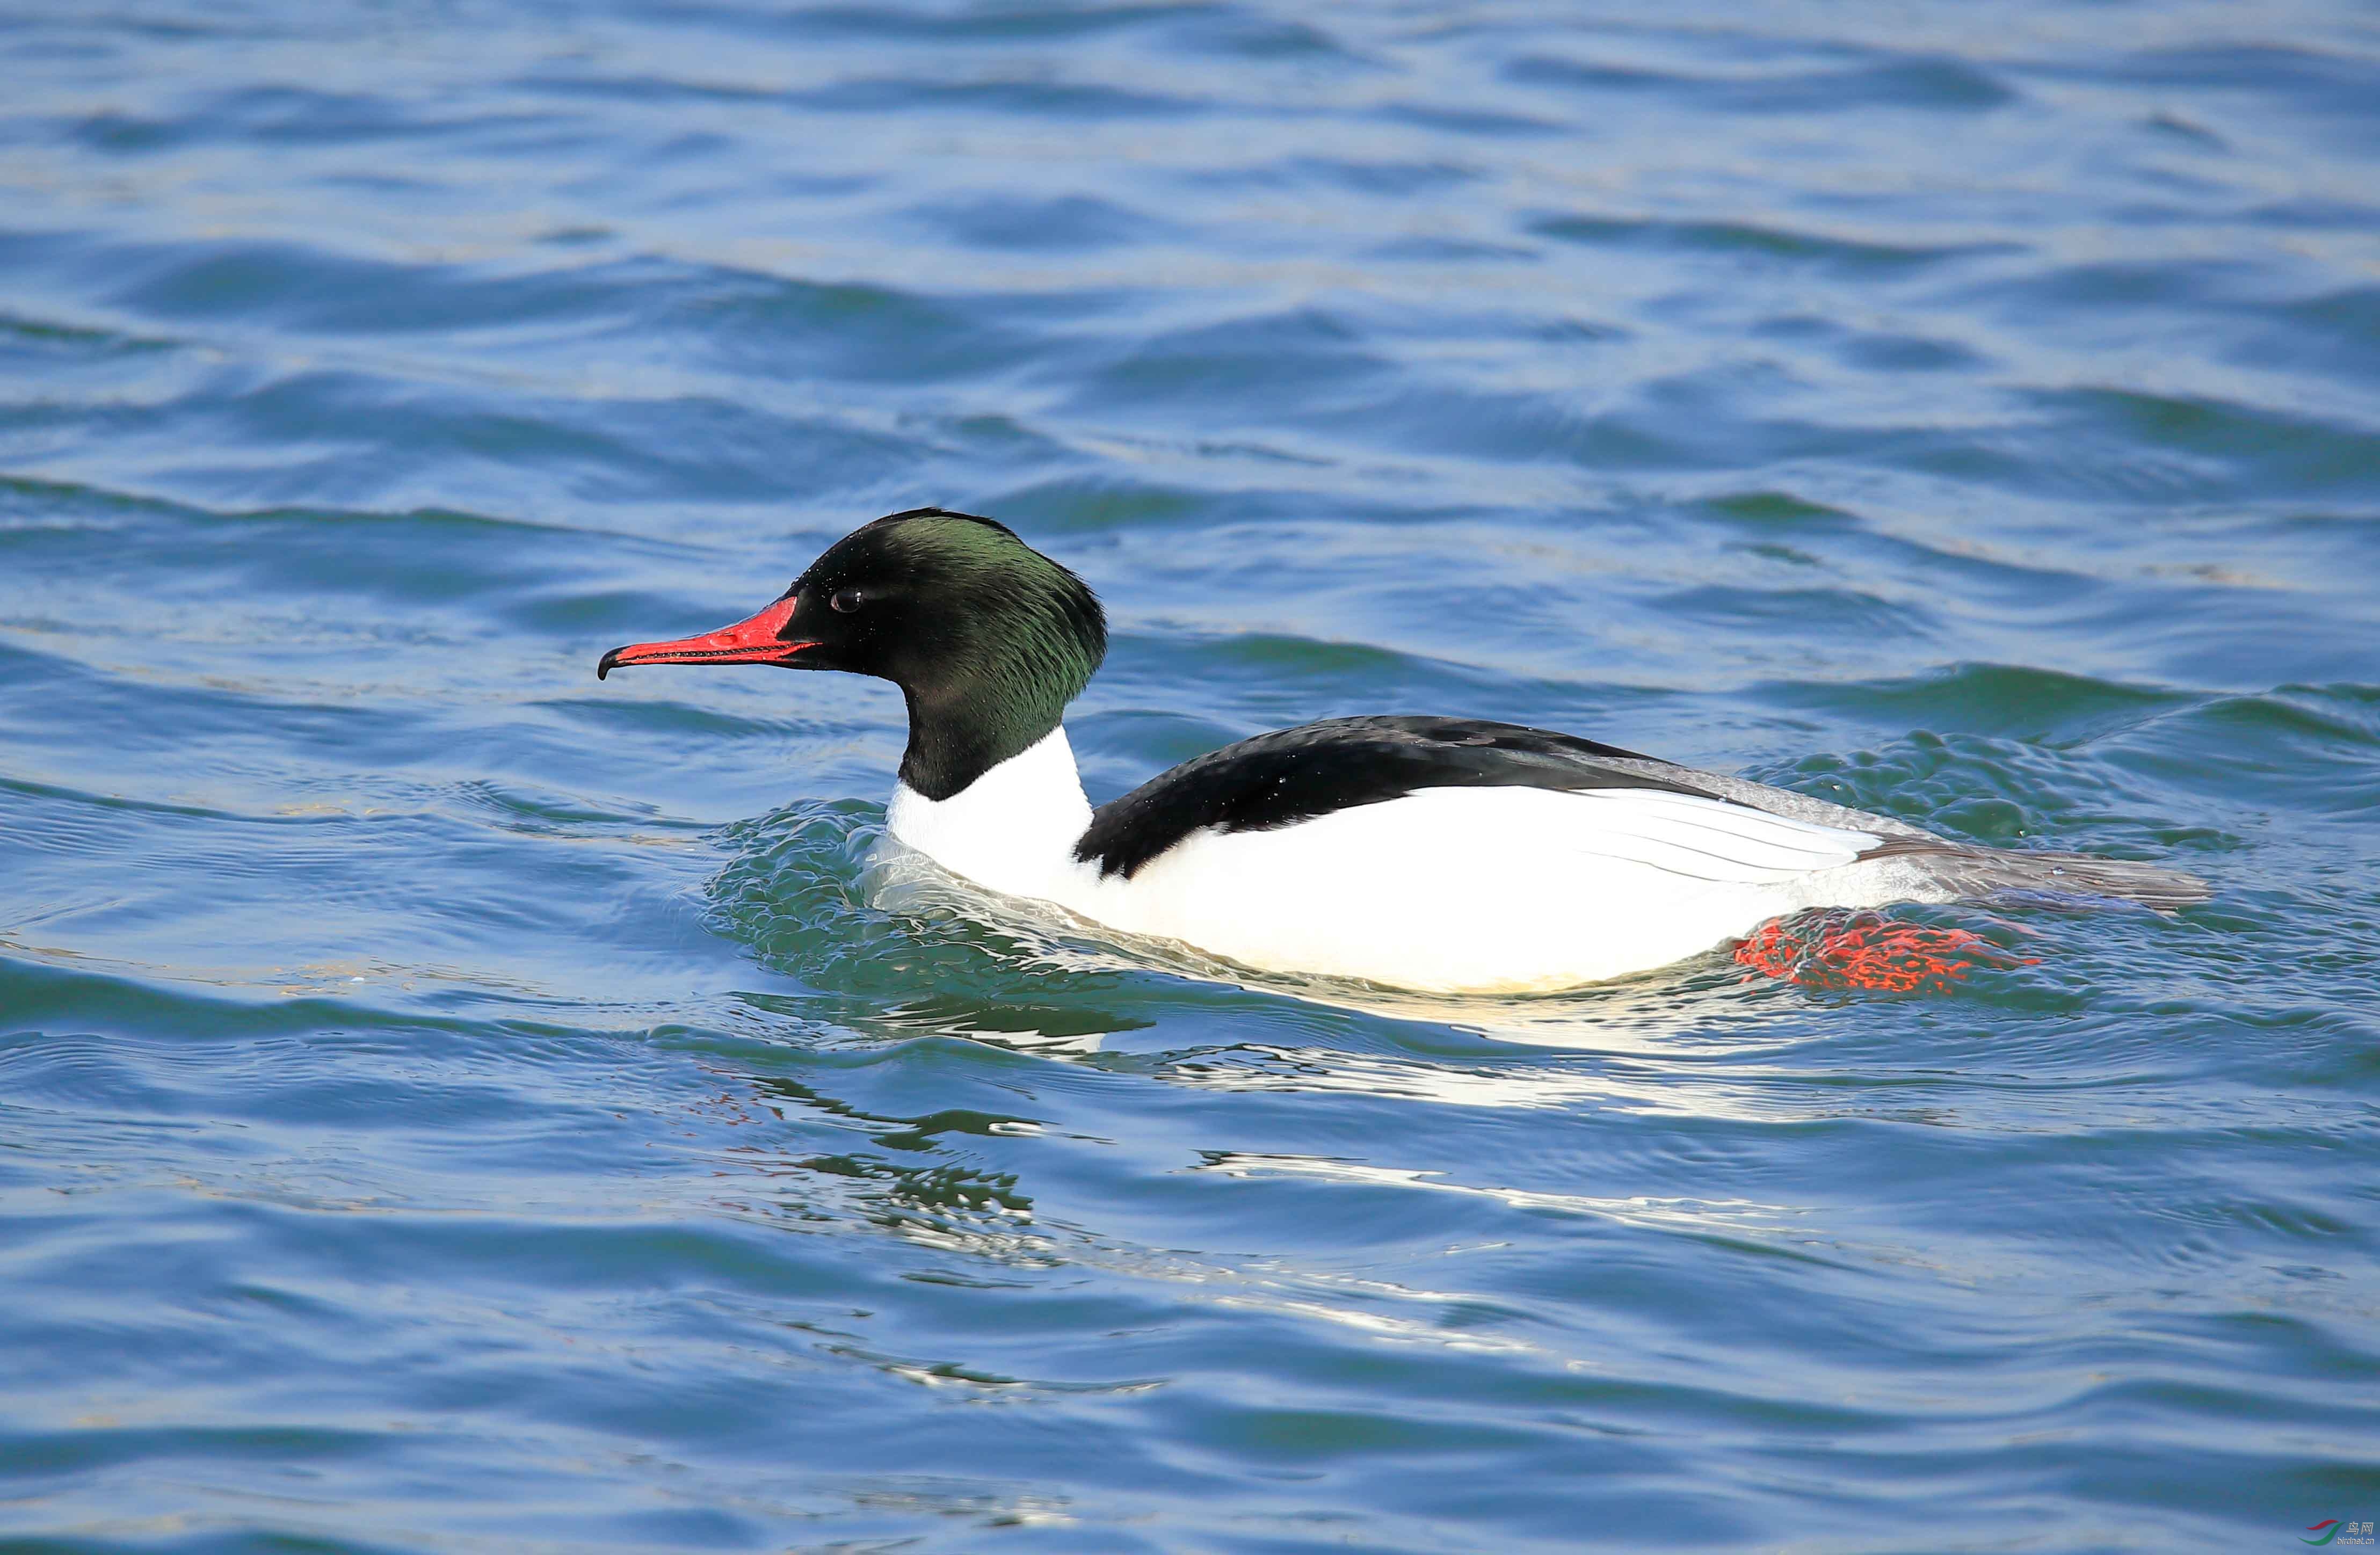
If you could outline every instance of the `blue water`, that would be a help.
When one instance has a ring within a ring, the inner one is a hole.
[[[2380,1514],[2380,18],[2370,6],[1060,6],[56,1],[0,27],[0,1549],[33,1551],[2247,1550]],[[895,694],[847,677],[662,671],[595,683],[599,651],[747,614],[847,528],[925,502],[999,516],[1102,590],[1116,648],[1071,725],[1095,800],[1238,735],[1352,711],[1451,711],[1568,729],[2003,843],[2175,861],[2220,891],[2183,917],[1929,908],[2031,962],[1912,999],[1749,983],[1723,955],[1576,997],[1469,1005],[1332,1002],[1131,964],[1099,944],[871,905],[865,867],[904,735]]]

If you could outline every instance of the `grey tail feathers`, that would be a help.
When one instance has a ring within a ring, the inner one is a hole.
[[[2183,872],[2151,864],[2066,852],[2023,852],[1961,844],[1933,836],[1890,836],[1860,855],[1861,859],[1897,858],[1924,869],[1935,883],[1958,896],[1977,898],[2014,893],[2066,897],[2114,898],[2166,913],[2209,900],[2213,892],[2205,881]]]

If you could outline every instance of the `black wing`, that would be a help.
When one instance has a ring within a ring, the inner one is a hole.
[[[1702,775],[1674,764],[1576,736],[1505,723],[1429,716],[1379,716],[1330,720],[1255,736],[1183,763],[1099,809],[1074,850],[1077,860],[1097,863],[1100,874],[1130,877],[1194,831],[1209,828],[1227,832],[1279,829],[1342,809],[1392,800],[1424,788],[1522,786],[1567,791],[1622,788],[1658,789],[1706,798],[1726,797],[1694,783]]]

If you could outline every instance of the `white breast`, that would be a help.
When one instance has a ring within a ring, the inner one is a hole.
[[[887,813],[888,832],[899,842],[924,854],[946,869],[991,890],[1027,898],[1061,900],[1083,870],[1072,861],[1072,847],[1089,824],[1091,813],[1062,725],[1021,753],[992,768],[959,794],[942,801],[929,800],[903,783],[897,784]]]

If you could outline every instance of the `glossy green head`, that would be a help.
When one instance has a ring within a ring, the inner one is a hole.
[[[643,663],[764,662],[794,668],[839,670],[881,677],[900,686],[908,703],[911,738],[900,770],[903,780],[927,798],[945,799],[1049,734],[1102,662],[1106,640],[1104,613],[1087,585],[991,519],[926,507],[888,516],[854,531],[824,553],[778,601],[748,621],[698,638],[624,647],[605,655],[598,670]]]

